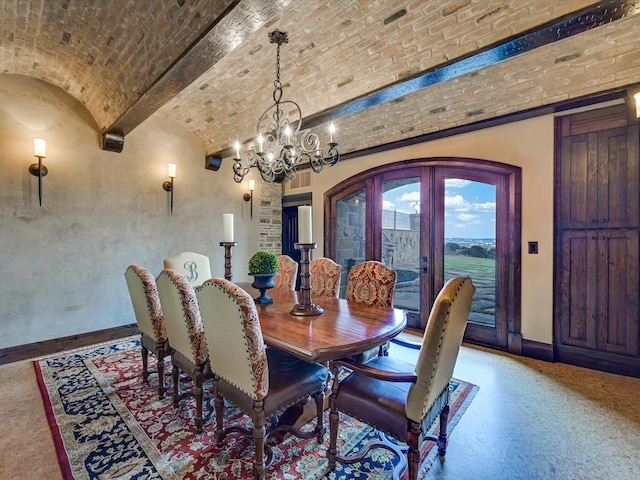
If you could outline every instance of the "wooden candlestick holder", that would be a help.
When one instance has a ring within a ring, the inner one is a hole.
[[[232,254],[232,247],[237,245],[237,242],[220,242],[220,246],[223,246],[225,249],[225,256],[224,254],[225,262],[224,266],[225,268],[225,273],[224,278],[229,281],[232,281],[232,272],[231,268],[232,266],[231,262]]]
[[[299,316],[312,316],[321,314],[325,311],[321,307],[313,303],[311,299],[310,272],[309,263],[310,265],[310,250],[317,248],[317,243],[294,243],[294,248],[301,251],[300,270],[300,290],[299,297],[301,303],[296,304],[290,312],[291,314]]]

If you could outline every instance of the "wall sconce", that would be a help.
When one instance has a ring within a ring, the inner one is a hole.
[[[170,193],[170,212],[172,215],[173,209],[173,201],[174,183],[174,179],[176,176],[176,164],[168,164],[168,176],[170,177],[170,181],[165,181],[162,186],[164,190]]]
[[[48,170],[46,166],[42,164],[42,159],[46,157],[46,141],[42,139],[34,139],[34,157],[38,158],[38,163],[31,164],[29,167],[29,172],[30,174],[38,177],[39,205],[42,206],[42,177],[47,176]]]
[[[249,201],[251,202],[250,209],[250,218],[252,218],[253,208],[253,192],[255,189],[255,181],[253,180],[249,180],[249,193],[244,193],[243,196],[244,201]]]

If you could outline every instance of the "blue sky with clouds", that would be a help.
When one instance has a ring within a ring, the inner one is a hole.
[[[495,219],[496,205],[495,186],[487,184],[461,179],[446,179],[445,184],[445,238],[486,238],[495,239]],[[418,183],[413,183],[385,192],[384,197],[384,209],[407,213],[414,213],[419,206],[420,193]]]

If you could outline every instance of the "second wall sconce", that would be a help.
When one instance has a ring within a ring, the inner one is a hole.
[[[243,196],[244,201],[249,201],[251,202],[250,209],[250,218],[252,218],[253,210],[253,192],[255,189],[255,181],[253,180],[249,180],[249,193],[244,193]]]
[[[170,193],[170,212],[172,215],[173,209],[173,201],[174,183],[174,179],[176,176],[176,164],[168,164],[168,176],[170,177],[170,181],[165,181],[162,186],[164,190]]]
[[[38,177],[39,205],[42,206],[42,177],[47,176],[48,170],[46,166],[42,164],[42,159],[46,157],[46,141],[42,139],[34,139],[34,157],[38,158],[38,163],[31,164],[29,167],[29,172],[30,174]]]

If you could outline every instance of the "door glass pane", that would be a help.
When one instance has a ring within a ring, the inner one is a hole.
[[[363,189],[337,200],[336,207],[337,214],[336,219],[336,257],[335,261],[342,266],[341,278],[340,297],[344,298],[349,270],[354,265],[365,261],[366,203],[366,191]]]
[[[457,274],[467,274],[471,277],[476,289],[469,318],[471,322],[495,327],[496,241],[496,187],[490,184],[458,178],[447,178],[445,182],[445,220],[444,239],[445,243],[444,268],[445,282]]]
[[[394,300],[394,306],[412,312],[420,312],[420,277],[419,273],[420,245],[420,178],[404,178],[383,183],[382,247],[381,261],[386,265],[395,270],[397,274],[397,282]]]

